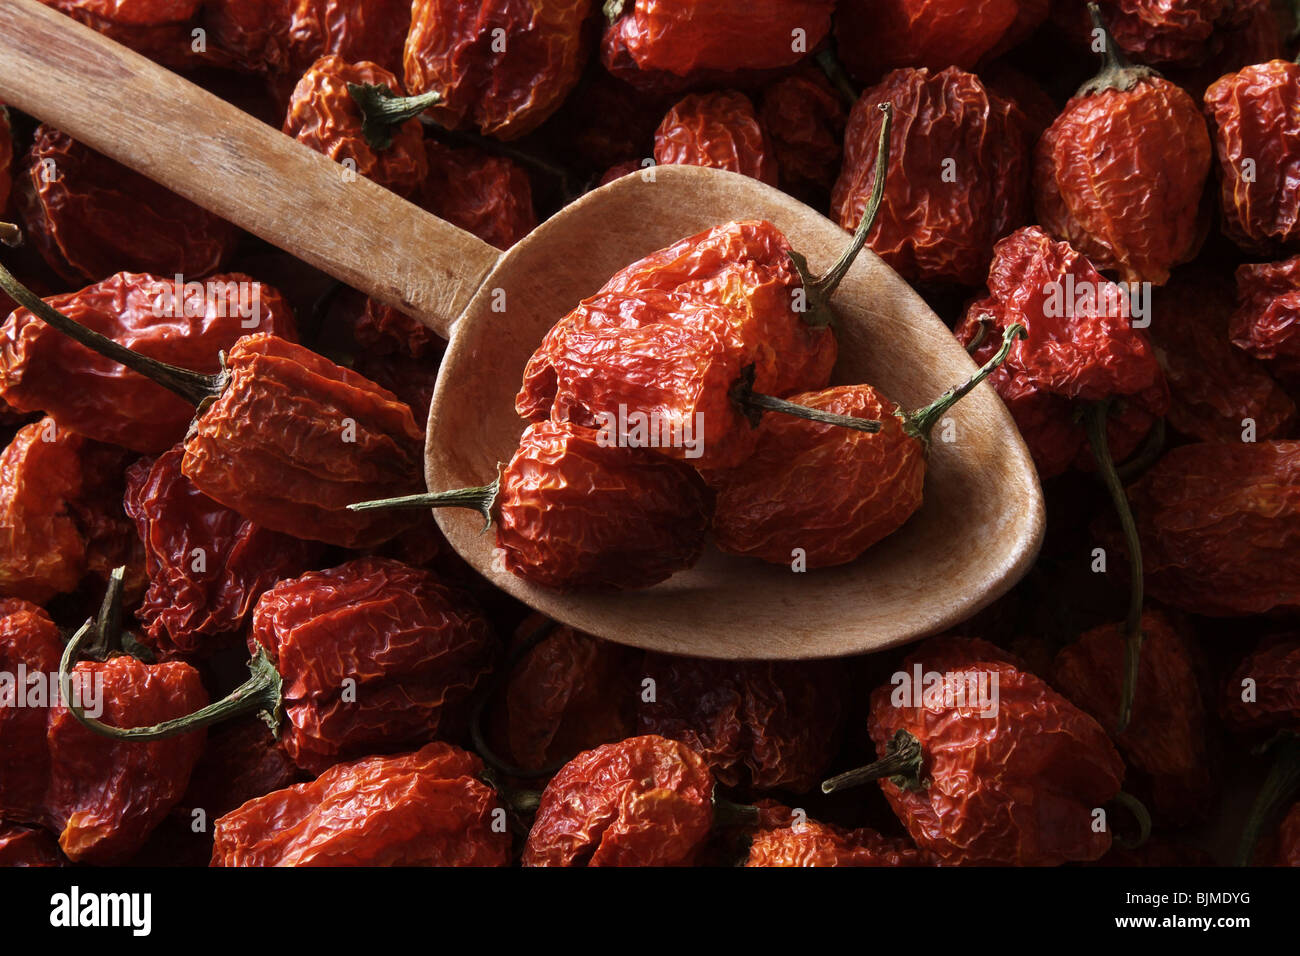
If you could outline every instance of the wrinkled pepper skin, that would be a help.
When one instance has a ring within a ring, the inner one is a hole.
[[[152,273],[169,278],[179,273],[190,280],[215,272],[232,251],[238,234],[234,226],[49,126],[40,126],[23,163],[16,189],[17,204],[29,239],[53,270],[72,283],[97,282],[117,272]]]
[[[315,61],[327,54],[337,54],[348,62],[371,61],[396,74],[401,70],[403,44],[410,21],[410,0],[205,0],[203,18],[215,44],[245,68],[259,73],[286,74],[296,79]]]
[[[528,581],[558,590],[639,588],[651,586],[693,565],[702,553],[710,521],[713,497],[692,468],[647,449],[633,449],[601,444],[596,433],[570,424],[545,421],[530,425],[521,438],[519,448],[503,472],[496,504],[496,538],[506,570]]]
[[[1300,607],[1300,441],[1271,441],[1252,443],[1201,443],[1174,448],[1127,491],[1136,519],[1142,547],[1147,593],[1161,602],[1194,613],[1217,617],[1293,612]]]
[[[616,414],[620,404],[674,426],[703,424],[702,454],[691,462],[701,469],[727,468],[743,462],[754,449],[754,430],[730,395],[744,368],[754,365],[754,391],[780,396],[826,385],[838,351],[832,329],[809,324],[795,308],[796,294],[803,286],[789,257],[790,244],[775,226],[762,220],[727,223],[686,239],[627,266],[552,328],[528,363],[515,409],[532,422],[548,417],[592,428],[599,427],[598,413]],[[685,459],[685,448],[669,447],[656,451]]]
[[[773,148],[749,98],[744,93],[726,91],[704,94],[691,94],[673,106],[665,116],[655,134],[654,158],[658,165],[694,165],[721,169],[746,175],[771,185],[776,185],[778,172]]]
[[[264,529],[202,494],[181,472],[184,447],[176,446],[154,460],[141,460],[128,469],[124,504],[144,545],[150,587],[136,616],[146,629],[148,643],[157,651],[195,652],[210,649],[216,639],[241,629],[259,596],[282,579],[294,577],[310,568],[319,557],[320,546]]]
[[[996,49],[1013,45],[1029,35],[1047,16],[1049,4],[1046,0],[860,0],[841,0],[837,11],[836,32],[839,53],[846,65],[863,80],[873,80],[891,69],[902,67],[924,67],[936,70],[951,66],[969,70]]]
[[[446,129],[473,128],[483,135],[506,140],[515,139],[535,129],[557,110],[580,76],[586,55],[582,26],[592,6],[588,0],[414,0],[404,51],[405,83],[412,96],[435,90],[444,98],[427,113]]]
[[[1300,98],[1300,65],[1282,59],[1251,65],[1219,79],[1205,92],[1204,105],[1213,135],[1218,168],[1223,230],[1233,241],[1249,252],[1264,254],[1300,248],[1300,194],[1293,186],[1300,173],[1300,120],[1291,106]]]
[[[185,439],[182,472],[204,494],[268,530],[351,548],[372,546],[396,536],[409,521],[398,511],[349,512],[346,505],[359,501],[415,493],[423,487],[423,432],[408,406],[371,381],[303,347],[273,335],[259,334],[242,337],[227,353],[225,369],[228,379],[222,393],[199,416]]]
[[[769,138],[783,188],[800,198],[819,208],[823,207],[839,171],[848,112],[836,90],[818,69],[811,67],[772,83],[762,92],[759,121]]]
[[[1300,639],[1288,636],[1267,640],[1246,657],[1227,681],[1221,711],[1224,721],[1232,730],[1242,733],[1267,733],[1279,730],[1300,727]],[[1253,700],[1244,700],[1247,679],[1251,681],[1250,690]]]
[[[285,723],[279,736],[283,749],[298,766],[316,774],[337,762],[380,751],[393,751],[429,740],[457,721],[458,710],[492,666],[498,649],[489,624],[465,596],[442,584],[432,573],[388,559],[363,557],[332,569],[285,580],[262,595],[255,608],[248,644],[251,653],[264,648],[282,677]]]
[[[718,0],[705,4],[687,0],[626,0],[606,30],[601,47],[602,62],[613,75],[642,88],[678,87],[724,74],[775,69],[791,66],[818,47],[830,30],[834,0]],[[794,44],[795,31],[801,31],[802,45]]]
[[[749,867],[890,867],[931,865],[928,856],[904,838],[887,837],[869,828],[850,829],[809,819],[798,823],[788,816],[779,826],[761,828],[754,836],[744,866]]]
[[[555,625],[545,638],[523,656],[507,675],[505,686],[487,718],[494,749],[514,766],[534,772],[570,759],[586,750],[633,735],[640,655],[632,649],[579,632],[568,626]],[[543,625],[545,618],[534,613],[520,625],[516,637],[521,640]]]
[[[67,865],[67,861],[60,851],[54,839],[44,830],[0,821],[0,867],[61,867]]]
[[[208,63],[222,63],[220,56],[194,51],[192,32],[202,3],[198,0],[47,0],[40,1],[104,35],[171,69],[193,68]]]
[[[1149,611],[1142,615],[1142,644],[1134,707],[1129,725],[1123,733],[1117,733],[1126,642],[1120,625],[1104,625],[1089,631],[1057,654],[1051,680],[1060,692],[1102,724],[1116,744],[1130,772],[1139,779],[1132,784],[1158,821],[1178,827],[1205,819],[1214,808],[1217,792],[1207,749],[1208,727],[1203,700],[1188,641],[1161,612]]]
[[[530,180],[524,168],[508,158],[495,156],[471,147],[454,148],[428,138],[424,143],[429,173],[413,200],[423,208],[502,250],[507,249],[538,226]]]
[[[1234,347],[1230,340],[1229,319],[1234,307],[1232,284],[1221,276],[1198,273],[1176,274],[1171,282],[1156,293],[1152,307],[1153,320],[1149,332],[1172,396],[1166,420],[1182,434],[1200,441],[1240,442],[1248,421],[1253,423],[1257,440],[1280,438],[1293,433],[1297,416],[1296,405],[1260,361]]]
[[[901,689],[890,683],[872,692],[868,729],[882,757],[898,729],[910,732],[922,746],[924,787],[904,790],[889,779],[880,782],[885,797],[920,849],[933,853],[941,865],[994,865],[1049,866],[1100,858],[1111,845],[1111,831],[1093,832],[1093,812],[1119,793],[1125,766],[1101,726],[1039,678],[1016,667],[985,642],[954,638],[928,642],[907,658],[899,670],[908,671],[918,662],[926,672],[998,675],[997,714],[983,717],[978,706],[949,706],[942,700],[897,707],[890,700]]]
[[[47,698],[43,706],[0,707],[0,814],[7,820],[40,825],[59,835],[59,847],[72,862],[111,864],[128,860],[181,797],[204,743],[203,731],[147,743],[109,741],[82,726],[60,701],[53,707]],[[143,726],[182,716],[209,702],[196,669],[176,660],[150,666],[125,655],[102,662],[83,661],[74,668],[73,682],[89,689],[102,679],[102,721],[115,726]],[[29,675],[39,670],[49,680],[57,673],[64,646],[57,628],[42,610],[23,601],[0,601],[0,666],[13,675],[22,664]]]
[[[650,653],[645,657],[644,676],[655,681],[655,700],[638,699],[637,732],[678,740],[705,759],[716,780],[723,786],[806,792],[820,779],[838,747],[843,709],[837,666],[819,662],[743,662],[711,660]]]
[[[248,802],[215,822],[212,866],[506,866],[510,857],[510,831],[494,828],[493,817],[499,806],[495,792],[476,777],[484,767],[478,757],[439,741],[407,755],[368,758],[332,767],[312,782],[294,785]]]
[[[78,344],[22,308],[15,310],[0,329],[0,397],[17,410],[46,412],[61,428],[145,454],[159,454],[183,438],[195,413],[193,406],[143,376]],[[252,317],[245,318],[220,295],[206,295],[201,307],[196,296],[173,309],[175,280],[144,274],[119,273],[76,292],[49,297],[45,301],[66,316],[150,358],[208,374],[220,371],[220,352],[231,349],[250,327],[291,340],[297,333],[291,308],[279,292],[242,274],[214,275],[204,286],[210,291],[227,288],[245,288],[249,305],[255,292],[261,304]],[[155,315],[159,302],[170,315]]]
[[[706,841],[714,821],[713,797],[714,780],[704,759],[682,743],[651,735],[630,738],[587,751],[566,764],[547,784],[523,853],[523,866],[691,866]]]
[[[350,63],[332,53],[316,61],[300,79],[293,91],[283,127],[284,133],[339,163],[352,162],[350,169],[403,196],[409,196],[428,176],[428,164],[423,143],[423,128],[418,118],[411,118],[391,129],[393,140],[391,146],[382,150],[372,147],[366,140],[362,130],[363,117],[360,107],[349,92],[349,84],[385,86],[395,97],[405,95],[396,76],[376,64],[366,61]]]
[[[1256,358],[1267,361],[1281,374],[1288,377],[1300,376],[1300,255],[1280,262],[1241,265],[1236,271],[1237,307],[1231,316],[1229,332],[1233,344]]]
[[[206,747],[191,775],[189,785],[179,805],[182,811],[203,810],[209,820],[215,820],[250,801],[303,781],[306,775],[289,758],[267,731],[266,725],[254,715],[210,728]]]
[[[769,563],[790,564],[798,547],[809,569],[848,563],[902,526],[921,507],[926,466],[924,441],[906,432],[896,404],[868,385],[853,385],[794,395],[790,400],[807,407],[883,422],[880,432],[865,433],[782,415],[765,416],[758,427],[756,450],[740,467],[708,474],[708,481],[717,494],[713,525],[714,541],[723,552],[759,558]]]
[[[925,69],[897,69],[861,95],[851,111],[846,132],[843,165],[832,194],[832,218],[851,231],[858,225],[874,186],[875,151],[883,119],[879,104],[893,102],[896,115],[909,121],[894,123],[883,203],[867,245],[908,280],[948,280],[975,286],[983,278],[993,253],[994,242],[1026,221],[1028,210],[1028,158],[1027,121],[1016,105],[988,91],[976,75],[952,67],[935,72]]]
[[[1120,47],[1141,63],[1156,65],[1196,66],[1220,50],[1231,28],[1239,26],[1256,4],[1242,0],[1098,0],[1108,30]],[[1065,0],[1054,13],[1071,34],[1090,39],[1089,20],[1084,0]]]
[[[1205,121],[1189,94],[1156,74],[1139,78],[1130,89],[1109,88],[1073,98],[1036,144],[1033,163],[1033,196],[1038,220],[1045,231],[1068,242],[1103,270],[1115,270],[1124,281],[1165,284],[1173,267],[1193,259],[1205,236],[1202,197],[1213,153]]]
[[[968,349],[982,333],[983,339],[971,357],[983,363],[997,351],[1002,332],[1013,323],[1023,324],[1029,334],[1014,344],[1007,359],[988,379],[1010,410],[1043,478],[1052,477],[1070,469],[1095,467],[1084,427],[1074,418],[1076,403],[1122,397],[1124,405],[1108,418],[1108,441],[1113,459],[1121,462],[1137,448],[1154,423],[1168,409],[1169,395],[1156,352],[1145,332],[1132,326],[1129,301],[1095,269],[1091,262],[1068,243],[1054,241],[1037,226],[1021,228],[997,244],[987,280],[987,295],[972,302],[954,334]],[[1074,301],[1069,301],[1071,287],[1076,290]]]

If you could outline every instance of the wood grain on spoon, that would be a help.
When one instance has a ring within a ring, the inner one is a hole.
[[[617,180],[567,206],[504,254],[363,179],[345,180],[339,166],[172,74],[32,0],[0,0],[0,97],[362,291],[414,314],[450,339],[429,420],[426,475],[432,491],[481,484],[513,453],[523,426],[512,407],[524,364],[549,327],[628,262],[729,219],[764,218],[779,226],[816,272],[829,266],[849,239],[845,231],[784,193],[742,176],[697,167],[667,167]],[[807,573],[712,553],[697,566],[652,589],[614,594],[556,594],[494,569],[492,540],[475,514],[440,511],[437,519],[455,548],[489,580],[550,616],[605,638],[669,652],[733,658],[825,657],[882,649],[955,625],[1004,593],[1028,570],[1042,541],[1044,508],[1035,468],[1007,410],[988,385],[981,385],[951,412],[953,441],[933,441],[924,505],[908,524],[852,564]],[[906,407],[921,406],[970,375],[975,366],[948,330],[899,276],[867,250],[849,271],[834,302],[840,321],[836,383],[869,382]]]

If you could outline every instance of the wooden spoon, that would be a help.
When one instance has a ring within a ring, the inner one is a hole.
[[[650,175],[628,175],[573,202],[504,254],[382,189],[112,41],[31,0],[0,0],[0,97],[346,283],[417,317],[449,340],[429,420],[426,475],[430,491],[482,484],[511,456],[524,425],[512,408],[524,365],[548,329],[621,267],[672,242],[732,219],[768,219],[781,228],[815,271],[828,267],[849,240],[844,230],[789,196],[744,176],[696,167],[660,167]],[[904,528],[849,565],[806,573],[709,552],[697,567],[644,592],[562,594],[540,589],[493,566],[494,537],[474,513],[443,509],[435,514],[445,534],[460,554],[493,583],[549,616],[601,637],[655,650],[724,658],[810,658],[874,651],[918,638],[960,623],[1009,589],[1030,567],[1042,540],[1045,512],[1035,467],[1008,412],[989,385],[982,385],[964,399],[934,433],[923,507]],[[948,330],[898,275],[865,250],[836,293],[840,357],[834,382],[871,382],[905,407],[921,406],[973,373],[974,365]]]

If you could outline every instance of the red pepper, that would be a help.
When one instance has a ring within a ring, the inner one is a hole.
[[[933,854],[941,864],[1042,866],[1097,859],[1112,845],[1111,827],[1095,828],[1096,812],[1119,794],[1125,766],[1101,726],[1038,678],[1009,662],[1003,652],[983,641],[951,638],[928,641],[905,660],[898,674],[911,680],[915,672],[943,675],[944,683],[906,685],[899,678],[873,691],[868,728],[882,760],[822,783],[826,793],[879,778],[885,797],[920,848]],[[985,700],[976,703],[978,681],[983,681]],[[958,687],[975,695],[958,698]]]
[[[36,823],[59,835],[59,845],[71,861],[101,864],[119,863],[131,857],[180,799],[203,746],[202,732],[146,744],[108,743],[83,726],[66,705],[69,698],[62,692],[53,704],[53,689],[63,685],[79,696],[82,708],[101,701],[104,719],[113,723],[155,722],[172,718],[208,703],[197,671],[179,660],[149,665],[128,656],[114,656],[103,662],[82,661],[65,683],[59,679],[63,644],[55,624],[38,608],[20,600],[0,601],[0,671],[16,676],[21,666],[28,676],[26,706],[0,706],[0,736],[6,743],[0,763],[0,815],[10,821]],[[40,701],[29,697],[37,684],[47,691]],[[12,685],[5,694],[24,690]]]
[[[772,185],[777,183],[777,165],[771,143],[750,99],[741,92],[726,91],[689,95],[671,108],[655,133],[654,159],[660,165],[691,165],[717,168],[746,175]]]
[[[1231,317],[1230,332],[1233,344],[1257,358],[1267,361],[1279,374],[1289,378],[1300,377],[1300,255],[1281,262],[1242,265],[1236,271],[1238,307]]]
[[[427,138],[424,143],[430,173],[413,198],[418,205],[501,249],[507,249],[537,226],[529,176],[523,167],[507,158],[492,155],[471,147],[453,148]]]
[[[769,138],[783,188],[817,208],[824,208],[840,167],[847,116],[847,110],[840,95],[820,70],[809,66],[764,88],[758,122]]]
[[[18,308],[0,328],[0,395],[15,409],[47,412],[62,428],[146,454],[158,454],[185,437],[195,407],[142,376],[66,337],[25,308]],[[291,339],[297,334],[292,311],[281,293],[242,274],[212,276],[202,291],[181,289],[179,305],[175,280],[143,274],[119,273],[77,292],[50,297],[46,303],[80,324],[150,358],[209,374],[220,371],[220,354],[253,328]],[[252,316],[240,315],[244,305]]]
[[[145,546],[150,587],[137,614],[147,630],[149,643],[157,650],[191,652],[211,649],[215,639],[240,631],[259,596],[279,581],[302,573],[318,560],[320,548],[307,542],[263,529],[204,495],[182,473],[183,446],[176,446],[155,460],[142,460],[128,469],[125,505]]]
[[[16,202],[32,242],[50,266],[70,283],[97,282],[117,272],[154,273],[169,279],[178,273],[191,280],[217,271],[233,250],[238,235],[235,227],[141,175],[96,152],[50,126],[40,126],[17,179]]]
[[[61,867],[67,865],[67,860],[61,853],[55,840],[45,830],[0,821],[0,867]]]
[[[196,26],[201,5],[199,0],[65,0],[41,0],[46,4],[115,41],[121,43],[171,69],[190,69],[212,63],[224,65],[220,56],[195,50],[192,29]]]
[[[1245,658],[1227,681],[1221,711],[1224,720],[1233,731],[1240,733],[1265,733],[1282,729],[1300,728],[1300,639],[1292,637],[1276,637],[1264,642]]]
[[[788,812],[779,826],[762,828],[754,835],[745,865],[749,867],[888,867],[933,865],[927,853],[919,850],[907,839],[886,837],[869,828],[850,829],[812,820],[795,821]]]
[[[1028,211],[1028,149],[1026,120],[1016,105],[988,91],[977,76],[952,67],[935,72],[925,69],[897,69],[861,95],[850,114],[845,140],[843,167],[832,194],[832,217],[847,229],[858,225],[875,185],[871,151],[882,126],[878,104],[892,101],[900,117],[909,118],[893,126],[883,202],[869,247],[909,280],[949,280],[973,286],[984,276],[996,241],[1026,220]]]
[[[503,866],[509,863],[511,839],[495,792],[477,778],[483,767],[477,757],[444,743],[432,743],[413,753],[389,757],[371,757],[330,768],[314,781],[289,787],[250,801],[216,821],[212,866]]]

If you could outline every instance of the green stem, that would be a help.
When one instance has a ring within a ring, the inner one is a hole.
[[[1131,509],[1108,447],[1107,420],[1111,402],[1107,400],[1090,404],[1084,414],[1088,438],[1101,476],[1118,515],[1129,552],[1130,576],[1130,601],[1125,626],[1126,652],[1117,733],[1123,733],[1130,722],[1136,689],[1143,638],[1141,621],[1144,599],[1144,580],[1140,538]]]
[[[760,812],[757,806],[736,803],[718,795],[716,790],[713,798],[714,820],[714,825],[718,827],[726,827],[757,826],[760,821]]]
[[[65,704],[76,719],[93,732],[117,740],[144,741],[165,739],[182,735],[247,712],[258,711],[274,733],[278,733],[279,722],[282,716],[281,677],[261,647],[249,663],[251,675],[247,681],[225,698],[183,717],[146,727],[124,728],[116,727],[87,716],[71,694],[71,670],[75,663],[79,646],[93,624],[89,619],[67,644],[60,662],[59,687]]]
[[[1121,482],[1128,483],[1135,480],[1153,466],[1163,453],[1167,435],[1166,420],[1159,417],[1152,426],[1138,451],[1126,461],[1116,467]]]
[[[934,425],[948,412],[950,408],[983,381],[1005,361],[1014,342],[1026,336],[1026,329],[1021,324],[1013,324],[1005,330],[1000,349],[967,381],[945,393],[929,405],[913,411],[899,413],[905,431],[922,442],[927,442]]]
[[[83,656],[101,661],[106,659],[112,651],[119,650],[121,643],[121,599],[125,570],[125,566],[119,566],[111,572],[98,616],[93,626],[94,640],[84,648]]]
[[[856,102],[859,94],[847,74],[835,51],[829,46],[816,55],[816,62],[827,78],[842,96],[848,106],[852,107]]]
[[[1150,814],[1144,804],[1134,796],[1121,790],[1114,798],[1114,802],[1128,809],[1138,822],[1139,830],[1138,836],[1131,840],[1119,837],[1112,826],[1113,842],[1125,849],[1135,850],[1145,844],[1150,837],[1152,826]]]
[[[163,363],[128,348],[84,326],[51,307],[20,282],[0,263],[0,287],[12,298],[55,329],[89,349],[141,374],[162,387],[166,388],[197,407],[220,393],[225,384],[225,374],[207,375]],[[0,224],[1,230],[10,224]]]
[[[1239,866],[1248,866],[1252,863],[1257,843],[1265,830],[1274,824],[1284,806],[1300,792],[1300,734],[1284,732],[1272,741],[1268,749],[1273,752],[1273,763],[1248,816],[1239,845],[1235,862]]]
[[[751,421],[765,412],[775,412],[820,423],[838,426],[866,433],[875,433],[880,431],[882,424],[879,420],[865,419],[833,413],[800,405],[772,396],[747,391],[742,387],[736,400],[742,405]]]
[[[424,509],[446,507],[457,507],[475,510],[485,518],[485,528],[491,525],[500,487],[500,475],[496,480],[488,486],[469,487],[438,493],[428,493],[354,503],[348,506],[348,510],[355,511],[402,509]]]
[[[415,96],[402,97],[395,95],[386,85],[348,83],[347,89],[361,111],[363,119],[362,128],[363,135],[369,145],[375,150],[385,150],[391,147],[393,139],[393,128],[419,115],[429,108],[441,102],[443,98],[439,92],[431,91]]]
[[[886,756],[870,764],[825,780],[821,784],[821,792],[828,794],[856,787],[881,778],[889,778],[896,786],[906,790],[919,790],[928,786],[928,781],[922,778],[923,755],[920,742],[908,732],[900,729],[887,746]]]
[[[1098,74],[1079,88],[1075,95],[1079,97],[1093,95],[1108,89],[1127,91],[1143,78],[1159,75],[1156,71],[1148,67],[1131,63],[1110,34],[1102,18],[1098,3],[1090,2],[1088,8],[1094,31],[1099,30],[1103,33],[1102,67]]]

